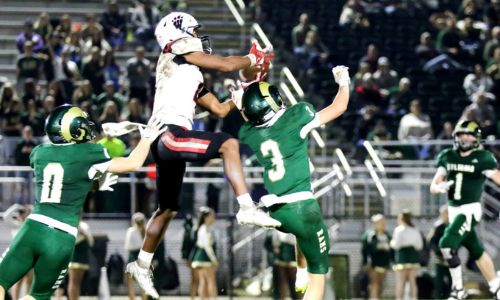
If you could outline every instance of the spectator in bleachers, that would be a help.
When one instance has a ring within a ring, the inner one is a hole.
[[[484,16],[485,20],[488,25],[489,28],[491,28],[500,24],[500,0],[491,0],[487,5]]]
[[[377,46],[374,44],[369,44],[367,48],[367,53],[360,59],[359,63],[363,62],[367,62],[370,66],[370,72],[372,73],[376,71],[377,69],[378,64],[379,52]]]
[[[64,86],[59,82],[55,80],[52,80],[52,81],[48,83],[48,88],[47,95],[51,95],[55,100],[56,106],[71,102],[71,95],[66,95],[65,92]]]
[[[65,38],[69,36],[72,30],[72,24],[70,16],[68,14],[64,14],[60,17],[59,22],[59,23],[56,28],[55,31],[57,31],[61,34],[62,38]]]
[[[89,80],[82,80],[79,84],[77,88],[75,90],[72,97],[72,101],[73,105],[78,106],[80,106],[83,102],[88,101],[92,103],[96,102],[95,98],[96,96],[93,92],[91,84]]]
[[[126,232],[125,243],[125,249],[128,253],[128,262],[132,262],[136,260],[138,256],[140,250],[142,246],[142,241],[145,235],[145,217],[143,213],[137,212],[132,215],[132,226],[128,228]],[[134,279],[126,275],[126,281],[128,293],[129,300],[136,300],[135,294]],[[146,294],[141,291],[141,299],[146,300],[147,298]]]
[[[497,117],[495,111],[494,107],[490,104],[490,100],[494,102],[495,98],[493,94],[483,92],[479,92],[472,95],[472,99],[473,103],[466,107],[460,119],[460,120],[464,120],[475,121],[481,126],[483,135],[485,137],[496,132]]]
[[[418,57],[420,60],[420,64],[422,65],[439,54],[432,40],[431,35],[429,32],[423,32],[420,36],[419,44],[417,45],[415,49],[415,53]]]
[[[62,49],[62,41],[63,33],[57,31],[52,32],[46,45],[41,51],[41,56],[44,60],[43,65],[43,69],[45,78],[49,83],[55,79],[55,72],[53,63],[56,57],[61,55]]]
[[[441,140],[452,140],[453,138],[453,126],[451,122],[448,121],[443,124],[443,126],[441,132],[437,135],[436,139]]]
[[[16,166],[30,166],[30,155],[32,151],[38,144],[34,141],[32,128],[28,125],[24,127],[23,126],[21,140],[17,144],[14,152],[15,160],[14,162]]]
[[[105,103],[101,114],[99,118],[99,123],[102,124],[108,122],[113,122],[117,123],[121,121],[121,120],[118,108],[115,102],[114,102],[110,100]]]
[[[362,262],[363,266],[369,273],[369,299],[373,300],[382,298],[383,296],[385,278],[388,270],[389,270],[393,259],[393,254],[390,246],[391,238],[390,234],[386,230],[386,226],[385,217],[381,214],[376,214],[371,217],[372,228],[366,231],[361,238],[362,244]]]
[[[477,4],[475,0],[462,0],[462,2],[457,13],[457,17],[459,20],[467,18],[471,18],[474,20],[480,20],[482,17],[481,11],[478,9]]]
[[[490,92],[493,87],[493,80],[485,72],[481,64],[474,64],[474,72],[467,75],[463,82],[463,87],[466,93],[469,97],[479,92]]]
[[[398,86],[399,81],[398,74],[395,70],[391,69],[391,65],[387,57],[382,56],[378,60],[378,66],[377,71],[372,75],[375,81],[380,90],[381,95],[385,97],[389,95],[390,90]]]
[[[402,141],[409,140],[427,140],[431,139],[433,135],[432,131],[432,127],[430,117],[422,112],[421,102],[416,99],[411,101],[409,110],[410,112],[402,117],[399,127],[398,132],[398,140]]]
[[[410,78],[404,77],[399,80],[399,83],[397,87],[393,89],[390,89],[389,100],[389,105],[387,111],[389,115],[397,116],[401,116],[405,114],[409,105],[411,100],[415,99],[415,96],[411,89],[411,83]]]
[[[483,59],[486,63],[493,55],[494,49],[500,46],[500,26],[496,26],[491,29],[489,39],[487,39],[484,46],[483,55]]]
[[[131,98],[129,102],[128,103],[128,108],[127,112],[123,115],[122,119],[127,121],[145,124],[147,120],[144,116],[143,109],[143,108],[140,101],[136,98]]]
[[[461,48],[460,44],[462,37],[460,32],[456,25],[456,17],[451,13],[449,11],[446,15],[446,27],[439,32],[436,41],[436,46],[439,51],[450,56],[454,59],[459,59],[461,56]]]
[[[417,284],[416,279],[420,265],[420,252],[423,247],[423,241],[421,232],[415,227],[412,221],[412,217],[410,211],[402,211],[398,216],[398,225],[394,230],[392,239],[390,243],[391,247],[395,252],[395,264],[393,268],[396,273],[396,300],[401,300],[405,298],[404,296],[405,286],[408,282],[410,286],[410,292],[409,299],[417,299]]]
[[[354,137],[353,141],[357,144],[364,141],[367,137],[368,133],[372,131],[375,126],[377,120],[376,115],[378,111],[378,107],[371,105],[367,105],[360,110],[360,114],[357,118],[355,122],[354,131]]]
[[[486,64],[486,73],[493,79],[494,85],[491,91],[494,95],[500,95],[500,45],[497,45],[494,50],[492,58],[489,59]]]
[[[450,295],[452,279],[449,271],[448,264],[444,258],[440,248],[439,247],[439,242],[442,236],[444,235],[446,227],[449,225],[448,210],[446,205],[444,205],[439,208],[439,218],[433,225],[433,227],[429,233],[427,238],[430,248],[434,254],[435,258],[435,263],[434,270],[435,268],[434,285],[434,295],[435,299],[445,299]],[[450,124],[450,128],[452,123],[445,122]],[[451,135],[447,140],[452,138]]]
[[[34,32],[38,33],[42,38],[45,43],[53,30],[53,26],[50,22],[50,18],[47,12],[42,12],[38,17],[35,22],[34,25]]]
[[[24,86],[22,90],[23,94],[21,98],[23,105],[26,106],[29,100],[34,100],[34,103],[35,101],[37,107],[40,107],[42,102],[42,90],[39,84],[38,86],[33,79],[27,79],[24,84]]]
[[[363,81],[362,85],[355,87],[353,98],[353,103],[355,108],[359,109],[367,105],[374,105],[380,107],[385,107],[382,96],[380,90],[375,81],[371,73],[367,73],[363,75]]]
[[[55,98],[51,95],[46,95],[43,102],[42,113],[41,111],[42,117],[42,119],[45,120],[48,115],[53,111],[56,106],[55,103]]]
[[[83,51],[86,55],[87,54],[91,53],[93,48],[96,47],[99,49],[101,58],[105,58],[106,54],[112,51],[112,47],[110,45],[104,38],[103,32],[99,32],[97,31],[92,33],[92,35],[88,37],[85,41]]]
[[[108,104],[109,101],[113,102],[116,106],[118,113],[122,113],[121,112],[126,103],[126,99],[125,98],[122,94],[115,90],[114,83],[114,82],[109,80],[105,82],[104,87],[104,91],[96,97],[96,104],[99,109],[102,110],[104,106]]]
[[[95,94],[101,94],[103,90],[104,78],[103,68],[104,66],[100,54],[100,49],[97,47],[92,47],[91,54],[85,57],[83,61],[81,74],[83,78],[89,80],[92,86],[92,90],[93,90]]]
[[[104,57],[104,69],[103,69],[105,81],[112,81],[115,91],[119,91],[121,87],[121,68],[116,62],[113,49],[111,51],[106,53]]]
[[[42,37],[37,33],[33,31],[33,22],[29,19],[25,21],[24,26],[24,31],[17,36],[16,39],[17,49],[18,49],[20,53],[24,53],[24,46],[26,41],[31,41],[33,46],[33,48],[32,46],[33,52],[37,53],[41,51],[44,47],[44,42]]]
[[[348,0],[344,6],[342,10],[341,14],[339,18],[339,25],[345,27],[353,29],[360,27],[369,27],[370,24],[365,12],[364,2],[360,0]]]
[[[127,29],[126,18],[124,14],[120,13],[120,11],[117,0],[109,0],[108,5],[108,10],[102,14],[101,20],[100,22],[102,26],[105,37],[111,45],[115,50],[121,49],[125,39],[127,33]]]
[[[31,100],[27,101],[26,108],[21,115],[21,122],[24,127],[23,134],[25,129],[29,127],[32,134],[36,136],[44,136],[44,120],[38,110],[34,99],[29,99]]]
[[[98,23],[94,14],[88,14],[86,17],[86,23],[84,23],[81,29],[81,35],[84,40],[87,40],[95,35],[95,34],[103,32],[103,28],[100,23]]]
[[[185,0],[158,0],[159,4],[158,6],[160,11],[162,15],[166,15],[171,12],[174,11],[186,12],[188,7],[188,6]]]
[[[155,39],[154,32],[156,24],[160,21],[161,16],[159,11],[151,0],[144,0],[142,4],[138,4],[136,8],[132,11],[131,21],[135,36],[138,40],[144,47],[150,51],[157,47]]]
[[[303,46],[295,47],[294,52],[298,57],[300,62],[300,76],[303,78],[309,78],[314,77],[318,70],[327,64],[328,57],[329,55],[329,51],[325,44],[319,39],[318,32],[313,30],[307,32]]]
[[[460,44],[461,50],[468,61],[476,62],[480,62],[482,57],[482,50],[484,44],[482,38],[482,33],[480,29],[474,27],[474,21],[471,17],[467,17],[461,22],[461,26],[459,27],[461,34],[461,39]]]
[[[3,115],[3,119],[1,125],[1,130],[5,136],[20,136],[22,125],[21,120],[21,116],[22,104],[20,99],[16,95],[16,97],[11,99],[5,107],[5,110]],[[4,92],[5,94],[5,89]]]
[[[126,153],[126,146],[124,142],[117,137],[106,136],[104,136],[96,142],[102,145],[108,152],[110,157],[114,158],[115,157],[123,157]]]
[[[61,53],[60,57],[54,55],[52,63],[54,70],[55,80],[60,81],[66,82],[72,86],[74,85],[73,81],[78,80],[80,76],[79,70],[77,64],[71,60],[71,53],[69,49],[64,49]],[[73,95],[73,90],[71,90],[69,95]]]
[[[30,78],[38,82],[42,68],[42,61],[39,56],[33,53],[33,44],[30,40],[26,40],[24,44],[24,53],[19,56],[16,63],[17,68],[16,72],[17,84],[19,91],[24,86],[24,82],[29,78]]]
[[[370,68],[370,66],[368,62],[359,62],[357,71],[353,76],[351,79],[352,84],[351,85],[351,89],[354,90],[355,90],[356,87],[362,85],[363,81],[363,78],[364,74],[369,73],[371,73]]]
[[[0,89],[0,119],[4,118],[5,114],[8,110],[12,101],[16,100],[18,101],[20,100],[18,96],[16,91],[11,83],[7,81],[4,84]]]
[[[303,46],[305,42],[306,36],[307,33],[312,30],[313,31],[318,31],[318,29],[316,25],[310,23],[309,15],[306,13],[302,13],[299,18],[299,24],[296,25],[292,30],[291,37],[293,49]]]
[[[126,69],[129,88],[129,98],[138,98],[144,106],[148,101],[148,90],[149,82],[151,74],[150,69],[151,63],[145,56],[145,48],[141,46],[137,47],[135,52],[135,56],[127,60]]]
[[[66,38],[65,43],[63,47],[63,51],[67,49],[70,53],[70,59],[74,62],[76,63],[79,68],[80,69],[82,65],[84,42],[81,38],[81,33],[78,31],[71,31],[70,36]]]

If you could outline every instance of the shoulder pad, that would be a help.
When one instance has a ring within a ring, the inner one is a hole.
[[[201,40],[197,38],[192,37],[189,38],[183,38],[176,41],[171,45],[171,53],[177,55],[181,55],[186,54],[192,52],[202,52],[203,48]]]

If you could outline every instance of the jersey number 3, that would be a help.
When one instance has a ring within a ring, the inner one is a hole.
[[[282,154],[279,149],[277,142],[273,140],[267,140],[261,144],[260,148],[261,152],[264,157],[270,157],[273,165],[274,169],[269,171],[268,174],[269,179],[273,182],[279,181],[283,178],[285,174],[285,170],[283,158]]]
[[[64,171],[63,166],[59,163],[49,163],[43,170],[43,182],[41,194],[41,203],[60,203],[62,190]]]

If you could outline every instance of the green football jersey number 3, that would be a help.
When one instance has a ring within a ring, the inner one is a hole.
[[[260,148],[261,152],[264,157],[270,157],[275,169],[268,172],[268,176],[271,181],[274,182],[281,180],[285,175],[286,171],[284,165],[283,157],[281,153],[277,142],[273,140],[267,140],[262,143]]]
[[[43,183],[40,202],[43,203],[60,203],[61,199],[62,190],[64,173],[64,169],[60,163],[48,163],[43,172]]]

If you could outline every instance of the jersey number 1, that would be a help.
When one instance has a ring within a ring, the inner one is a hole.
[[[264,157],[271,156],[271,160],[274,166],[274,170],[269,170],[268,175],[269,179],[273,182],[280,180],[284,177],[285,173],[285,169],[284,164],[282,153],[280,152],[278,144],[273,140],[268,140],[262,143],[260,148],[261,152]]]
[[[463,180],[463,173],[457,173],[455,177],[455,181],[454,196],[453,194],[454,200],[461,200],[461,192]]]
[[[49,163],[43,170],[43,182],[41,194],[41,203],[60,203],[62,190],[64,171],[63,166],[59,163]]]

